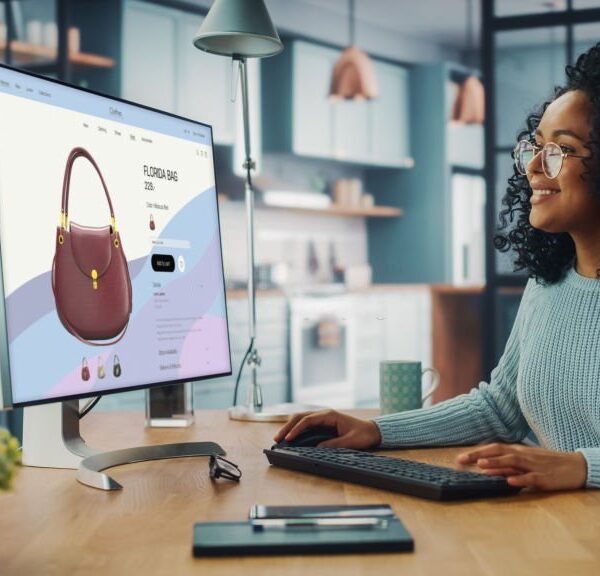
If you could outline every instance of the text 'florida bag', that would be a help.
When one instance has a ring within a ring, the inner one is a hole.
[[[127,262],[117,228],[111,198],[99,167],[89,152],[83,148],[77,147],[70,152],[67,161],[63,182],[60,224],[57,229],[55,255],[53,263],[52,284],[58,316],[67,330],[79,340],[92,345],[110,345],[120,340],[126,331],[132,308],[132,289]],[[93,165],[101,181],[109,207],[111,220],[109,225],[102,227],[87,227],[69,221],[68,214],[69,192],[72,167],[77,157],[84,157]]]

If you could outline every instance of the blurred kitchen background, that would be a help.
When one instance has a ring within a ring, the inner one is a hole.
[[[257,160],[256,229],[258,348],[263,360],[259,373],[267,404],[291,399],[341,408],[378,406],[379,361],[386,359],[418,360],[441,371],[441,382],[433,402],[465,392],[489,376],[509,333],[526,278],[512,272],[510,259],[494,253],[491,240],[506,179],[512,172],[511,149],[529,111],[564,80],[564,66],[600,38],[600,0],[354,0],[316,0],[265,0],[286,49],[277,57],[251,62],[250,77],[253,152]],[[216,162],[234,377],[195,383],[196,408],[219,408],[231,405],[236,372],[248,343],[246,285],[246,214],[243,199],[241,101],[232,102],[232,61],[200,52],[191,41],[210,5],[210,0],[16,0],[0,4],[0,56],[4,63],[211,124],[217,146]],[[333,100],[329,95],[333,66],[353,36],[354,44],[371,58],[379,94],[376,99]],[[98,405],[99,410],[143,408],[143,391],[108,396]],[[249,374],[243,372],[242,400]]]

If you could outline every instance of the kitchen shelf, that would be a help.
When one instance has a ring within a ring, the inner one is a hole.
[[[354,217],[371,217],[388,218],[399,217],[403,215],[402,209],[388,206],[375,206],[368,208],[355,208],[343,206],[334,206],[336,205],[325,208],[290,207],[268,206],[264,206],[268,208],[276,208],[311,214],[331,215],[335,216]]]
[[[261,203],[256,205],[256,208],[265,209],[276,209],[311,214],[348,217],[358,217],[391,218],[403,216],[404,211],[400,208],[389,206],[374,206],[367,208],[356,208],[344,206],[334,205],[324,208],[301,207],[272,205]],[[228,203],[232,202],[237,204],[238,200],[232,200],[227,194],[219,193],[218,198],[219,204]]]
[[[19,64],[37,63],[37,62],[57,59],[58,53],[56,48],[14,40],[11,44],[11,50],[14,61]],[[69,60],[72,64],[91,67],[102,68],[111,68],[115,66],[115,61],[111,58],[95,54],[80,52],[73,52],[68,55]],[[0,43],[0,51],[5,51],[7,47],[5,41]]]

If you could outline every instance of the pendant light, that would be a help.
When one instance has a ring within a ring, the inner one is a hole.
[[[485,119],[485,94],[484,87],[480,79],[475,75],[471,74],[465,79],[460,90],[459,99],[458,111],[456,119],[460,122],[468,124],[483,124]],[[466,0],[467,12],[467,43],[469,54],[469,60],[472,69],[475,63],[473,55],[475,47],[473,19],[474,9],[473,0]]]
[[[378,88],[373,63],[367,54],[355,45],[355,19],[354,14],[355,0],[349,0],[349,19],[350,45],[342,52],[333,69],[329,97],[334,100],[370,100],[378,97]]]

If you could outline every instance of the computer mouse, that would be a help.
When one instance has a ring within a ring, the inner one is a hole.
[[[282,441],[274,446],[280,448],[289,447],[314,447],[323,442],[337,437],[338,436],[336,428],[323,426],[319,426],[306,429],[291,441],[282,440]]]

